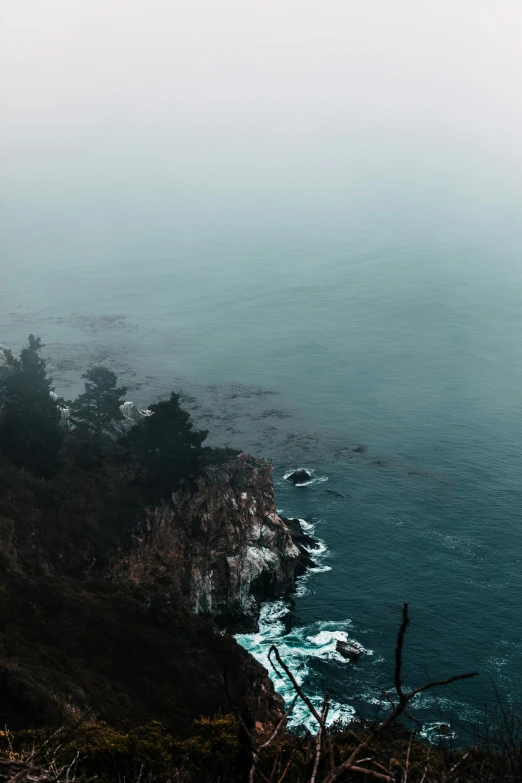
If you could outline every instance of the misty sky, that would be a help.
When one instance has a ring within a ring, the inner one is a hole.
[[[522,171],[522,4],[514,0],[188,0],[0,0],[0,71],[2,203],[7,215],[26,216],[38,209],[100,208],[121,216],[142,209],[153,221],[157,204],[199,209],[203,215],[235,203],[261,209],[271,204],[291,212],[293,204],[340,203],[347,199],[372,198],[383,188],[460,190],[472,198],[491,189],[519,189]]]

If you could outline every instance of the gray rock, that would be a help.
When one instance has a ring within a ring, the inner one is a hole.
[[[295,588],[295,576],[302,572],[304,555],[293,540],[290,531],[275,509],[271,464],[242,453],[226,465],[207,466],[193,484],[188,482],[172,495],[171,504],[156,508],[142,524],[142,529],[150,532],[137,542],[139,569],[157,570],[159,562],[165,574],[173,577],[186,604],[196,613],[213,616],[220,626],[229,630],[245,632],[257,630],[261,601],[291,593]]]
[[[357,662],[361,656],[364,652],[364,648],[354,643],[341,641],[337,641],[336,646],[336,651],[341,655],[348,660],[352,662]]]

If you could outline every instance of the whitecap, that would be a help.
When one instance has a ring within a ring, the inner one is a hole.
[[[305,728],[314,734],[317,730],[318,724],[316,720],[310,712],[306,704],[299,700],[295,707],[291,716],[288,722],[289,727],[296,729],[301,728]],[[331,701],[329,707],[326,724],[330,725],[338,720],[348,724],[355,717],[355,709],[349,705]],[[319,696],[309,698],[318,713],[320,713],[323,705],[323,699]]]
[[[321,539],[316,539],[316,547],[308,547],[304,544],[304,549],[316,557],[319,557],[324,554],[328,551],[326,544]]]
[[[313,636],[309,636],[305,638],[312,643],[319,645],[323,645],[327,644],[332,641],[342,641],[346,642],[348,640],[347,633],[343,631],[330,631],[324,630]]]
[[[440,722],[438,723],[431,723],[423,725],[420,732],[420,736],[432,743],[435,744],[445,740],[453,740],[458,736],[456,731],[451,727],[450,723]]]
[[[305,533],[309,535],[313,535],[315,531],[315,524],[309,520],[308,520],[300,518],[298,520],[300,524],[302,529]]]

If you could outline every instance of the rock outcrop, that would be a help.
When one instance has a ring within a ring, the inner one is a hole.
[[[303,571],[304,555],[294,542],[287,526],[276,512],[271,467],[266,461],[240,453],[236,458],[224,465],[206,467],[194,484],[187,483],[172,496],[172,503],[149,514],[136,529],[137,545],[128,568],[143,580],[143,570],[161,567],[163,577],[178,580],[178,587],[190,608],[199,614],[212,616],[221,627],[236,632],[257,631],[260,605],[263,600],[289,593],[295,588],[295,576]]]
[[[357,662],[361,656],[365,651],[363,647],[357,643],[351,642],[342,641],[338,640],[336,644],[336,651],[343,657],[348,660],[352,662]]]
[[[312,480],[312,473],[303,468],[291,472],[289,475],[285,476],[286,480],[292,483],[297,486],[305,484]]]
[[[301,561],[299,573],[304,573],[306,569],[317,567],[311,555],[311,551],[319,548],[319,544],[314,538],[303,531],[300,520],[295,518],[288,518],[282,517],[282,519],[290,531],[293,541],[301,553]]]

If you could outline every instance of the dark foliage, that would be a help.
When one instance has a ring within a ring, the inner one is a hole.
[[[60,411],[56,400],[51,397],[51,381],[47,378],[45,361],[39,355],[43,346],[40,339],[30,334],[28,344],[22,351],[19,358],[8,357],[9,371],[3,373],[1,381],[2,387],[0,397],[2,401],[0,428],[0,445],[3,452],[16,463],[43,476],[51,476],[58,467],[58,456],[62,443],[62,431],[60,427]]]
[[[117,377],[114,372],[104,366],[94,366],[81,376],[85,381],[85,391],[73,402],[69,404],[70,419],[80,433],[87,434],[100,438],[103,434],[108,432],[114,423],[123,419],[120,407],[123,403],[127,388],[117,386]]]
[[[209,621],[189,613],[172,599],[167,589],[155,594],[130,585],[126,589],[102,580],[80,582],[64,577],[45,576],[32,578],[12,572],[2,583],[0,594],[0,702],[2,706],[2,722],[15,731],[24,728],[57,727],[93,713],[119,730],[128,730],[152,720],[159,720],[172,732],[180,736],[189,734],[192,721],[202,715],[230,709],[224,682],[224,673],[227,669],[234,700],[243,708],[254,683],[262,681],[262,670],[232,638],[216,632]]]
[[[122,445],[126,445],[134,452],[143,468],[146,485],[155,492],[165,497],[169,496],[182,479],[196,474],[202,464],[204,452],[202,445],[208,435],[207,431],[194,430],[189,414],[181,408],[178,395],[172,392],[169,400],[159,402],[150,406],[152,414],[132,429],[122,440]]]

